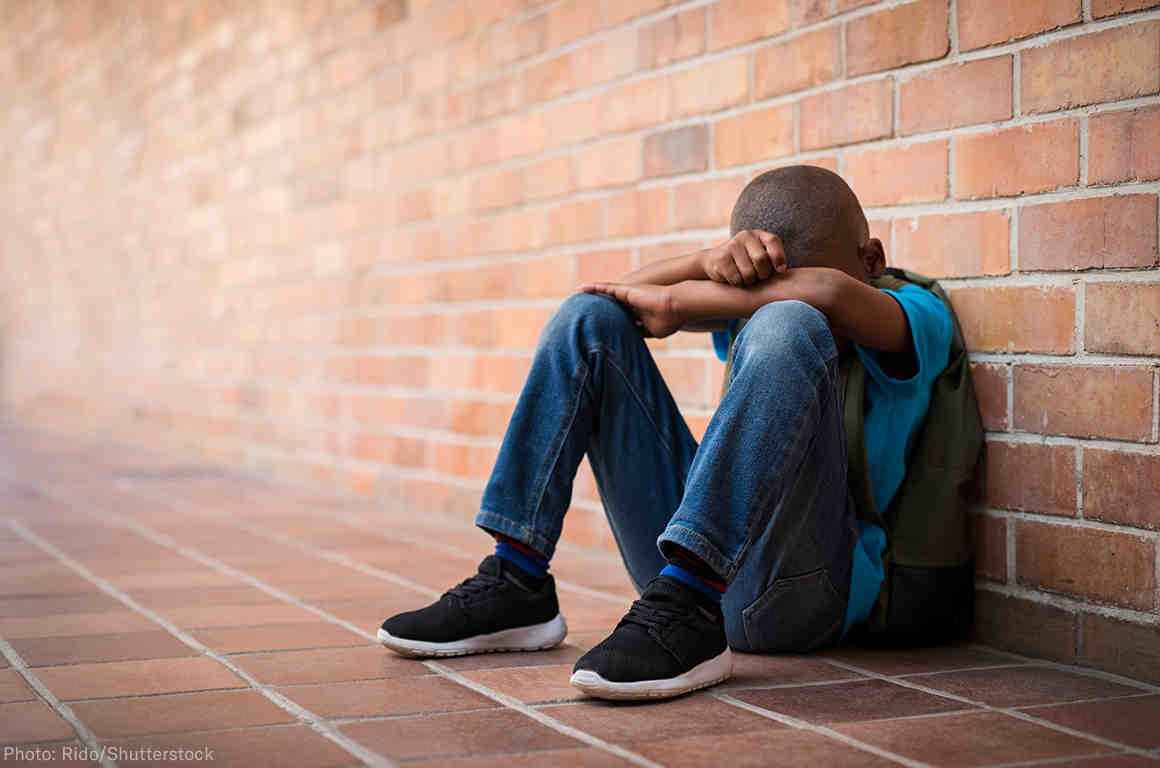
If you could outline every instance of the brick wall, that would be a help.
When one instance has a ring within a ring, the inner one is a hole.
[[[894,263],[945,277],[971,344],[989,435],[989,510],[978,519],[981,638],[1018,649],[1160,679],[1160,450],[1157,443],[1160,283],[1157,267],[1157,196],[1160,184],[1160,11],[1155,0],[691,0],[471,0],[132,2],[9,0],[0,7],[0,177],[0,378],[7,417],[159,444],[277,477],[468,519],[489,469],[541,325],[573,285],[721,239],[733,198],[749,177],[773,164],[807,162],[836,169],[851,181]],[[698,435],[713,410],[721,370],[703,337],[681,335],[652,346]],[[583,473],[566,537],[576,545],[611,547],[590,477]]]

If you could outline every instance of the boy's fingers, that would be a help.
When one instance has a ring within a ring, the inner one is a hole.
[[[788,270],[788,262],[785,255],[784,248],[778,236],[767,232],[761,232],[758,237],[762,242],[769,257],[775,271],[780,273]]]
[[[767,255],[765,246],[757,236],[751,233],[745,233],[749,235],[742,240],[746,252],[745,259],[748,263],[743,266],[742,272],[747,284],[753,284],[769,275],[768,271],[762,275],[763,266],[767,263]]]

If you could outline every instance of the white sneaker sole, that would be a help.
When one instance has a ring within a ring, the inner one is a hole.
[[[606,680],[595,671],[581,670],[573,673],[570,681],[572,685],[590,696],[606,699],[623,700],[667,698],[684,694],[720,683],[732,675],[733,661],[730,649],[726,648],[723,653],[698,665],[687,672],[673,678],[630,682],[615,682]]]
[[[410,657],[445,657],[494,652],[510,652],[544,650],[554,647],[563,641],[567,633],[567,626],[562,615],[558,614],[555,618],[545,623],[520,627],[444,643],[414,640],[396,637],[380,628],[377,634],[379,642],[399,654]]]

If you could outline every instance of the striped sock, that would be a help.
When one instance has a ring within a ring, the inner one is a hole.
[[[512,538],[501,534],[496,534],[496,542],[495,555],[513,564],[530,575],[538,579],[542,579],[547,575],[549,560],[535,550]]]
[[[677,564],[669,563],[662,570],[660,575],[673,578],[697,590],[714,602],[720,603],[726,585],[721,582],[708,580],[693,572]]]

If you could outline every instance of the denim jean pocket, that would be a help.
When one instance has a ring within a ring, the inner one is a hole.
[[[832,583],[827,568],[823,567],[803,574],[777,579],[741,613],[751,652],[807,652],[837,641],[840,635],[845,615],[846,602]]]

